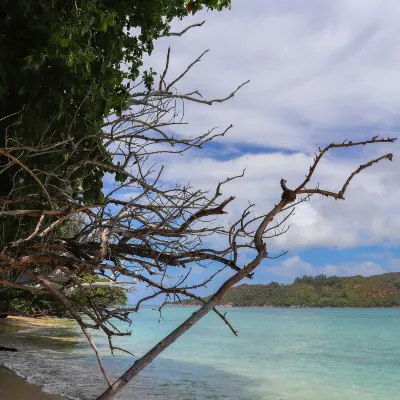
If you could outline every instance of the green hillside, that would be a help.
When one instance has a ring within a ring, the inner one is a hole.
[[[275,282],[264,285],[259,284],[253,285],[243,284],[230,289],[220,305],[239,307],[247,306],[264,307],[379,307],[387,307],[400,306],[400,273],[395,272],[368,277],[357,276],[347,277],[341,277],[320,275],[315,277],[307,276],[297,279],[291,284],[286,285]],[[190,300],[172,303],[178,305],[199,305],[199,302]]]

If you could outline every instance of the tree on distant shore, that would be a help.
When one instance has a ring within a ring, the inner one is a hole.
[[[319,308],[324,307],[340,308],[345,307],[400,307],[400,273],[394,272],[367,277],[359,276],[348,276],[344,277],[320,275],[316,276],[304,276],[300,278],[296,278],[292,284],[280,284],[276,282],[265,284],[249,284],[245,283],[231,288],[218,303],[219,306],[240,307],[313,307]],[[202,301],[189,299],[174,302],[173,305],[197,306],[201,305]],[[202,299],[207,301],[211,296]]]
[[[0,148],[0,154],[8,160],[0,169],[0,175],[11,171],[12,189],[0,198],[0,217],[4,226],[18,226],[22,232],[0,244],[0,273],[4,274],[1,284],[10,288],[48,295],[57,300],[77,322],[96,354],[108,388],[98,399],[112,399],[133,378],[162,352],[209,312],[213,311],[237,334],[225,316],[216,307],[228,289],[245,278],[251,278],[255,269],[266,259],[281,256],[269,254],[267,243],[288,230],[286,223],[297,206],[315,196],[320,195],[343,201],[350,182],[357,174],[381,161],[392,159],[392,154],[386,154],[358,167],[337,191],[311,187],[311,180],[322,159],[330,150],[384,143],[394,143],[394,138],[374,138],[370,140],[332,144],[318,151],[304,181],[294,186],[282,178],[276,204],[264,215],[253,215],[251,205],[243,210],[239,217],[228,226],[219,221],[217,217],[226,213],[235,198],[222,195],[226,184],[244,175],[228,177],[209,193],[183,183],[171,184],[163,180],[163,168],[157,166],[160,156],[185,153],[225,134],[232,126],[220,130],[212,128],[193,137],[173,132],[185,123],[184,104],[190,102],[201,106],[224,102],[233,97],[246,82],[221,98],[207,99],[195,88],[189,93],[179,91],[178,85],[201,59],[202,55],[176,77],[169,77],[170,50],[168,51],[165,68],[156,80],[154,75],[146,74],[131,87],[125,87],[123,107],[112,106],[103,121],[86,119],[96,96],[80,97],[82,104],[70,97],[67,126],[69,131],[61,137],[51,119],[38,130],[41,140],[27,144],[23,135],[15,134],[10,142],[6,140]],[[89,330],[101,330],[108,336],[111,352],[128,351],[113,344],[115,337],[127,335],[112,324],[114,319],[131,323],[131,313],[137,312],[144,301],[160,298],[164,301],[185,297],[199,300],[203,305],[184,322],[130,367],[117,381],[111,383]],[[149,291],[134,307],[106,309],[93,301],[90,291],[97,283],[81,281],[88,275],[104,278],[107,282],[129,291],[135,283],[145,284]],[[210,299],[204,301],[195,293],[198,288],[203,287],[227,268],[233,272]],[[14,109],[0,116],[4,132],[12,130],[16,122],[26,125],[24,110]],[[189,285],[187,278],[196,264],[212,272],[208,278]],[[65,222],[80,220],[79,229],[71,235],[63,233]],[[199,1],[209,7],[228,5],[228,1]],[[253,259],[244,265],[239,261],[244,253]],[[182,12],[187,12],[184,1],[176,1]],[[37,162],[41,158],[54,160],[49,164]],[[225,243],[224,248],[217,248],[210,243]],[[159,1],[167,10],[172,2]],[[72,135],[79,124],[79,139]],[[82,301],[72,301],[78,292]],[[20,272],[29,279],[19,280]],[[27,120],[35,120],[32,112]],[[197,2],[190,2],[190,10]]]

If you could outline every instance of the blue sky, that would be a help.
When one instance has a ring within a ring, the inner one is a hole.
[[[145,60],[145,67],[151,66],[157,71],[163,71],[167,49],[171,45],[170,79],[177,76],[206,49],[211,50],[178,86],[182,92],[198,89],[206,98],[223,97],[249,78],[249,83],[228,102],[212,106],[188,104],[185,109],[185,118],[190,124],[178,133],[184,135],[195,135],[215,126],[225,127],[232,123],[234,127],[224,138],[184,156],[161,159],[165,166],[164,179],[171,182],[189,182],[202,189],[212,189],[216,183],[227,176],[239,173],[246,167],[246,177],[227,186],[225,196],[236,195],[237,201],[228,209],[231,220],[250,201],[256,203],[257,212],[267,212],[280,196],[279,179],[286,178],[289,187],[297,185],[307,171],[315,148],[335,141],[368,139],[375,135],[397,136],[400,119],[400,3],[396,0],[286,0],[232,0],[232,10],[219,13],[202,12],[175,24],[174,29],[179,30],[188,24],[205,20],[206,24],[179,38],[164,38],[157,41],[154,53]],[[324,161],[314,182],[328,189],[338,190],[351,172],[368,159],[391,151],[396,159],[391,163],[383,163],[357,177],[343,202],[326,199],[315,199],[297,210],[290,232],[269,245],[273,251],[289,250],[288,255],[278,260],[265,262],[256,273],[253,283],[290,282],[297,276],[305,274],[369,275],[400,270],[400,200],[399,143],[333,153]],[[199,294],[210,294],[228,274],[224,275]],[[199,270],[193,276],[193,281],[212,272]],[[136,299],[145,289],[139,285]]]

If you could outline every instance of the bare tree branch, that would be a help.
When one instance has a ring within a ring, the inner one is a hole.
[[[89,127],[86,137],[78,139],[69,136],[57,141],[48,125],[38,146],[25,146],[16,138],[0,152],[7,160],[5,165],[0,165],[0,174],[13,171],[13,187],[9,194],[0,198],[0,219],[22,227],[29,223],[29,228],[11,240],[0,239],[0,285],[9,288],[28,291],[38,295],[45,293],[57,300],[77,322],[92,347],[109,388],[98,399],[111,399],[135,376],[156,357],[210,311],[215,312],[236,336],[237,332],[217,306],[230,288],[245,278],[251,278],[255,269],[265,260],[280,257],[286,253],[270,256],[267,250],[271,240],[286,233],[295,208],[317,194],[344,200],[344,195],[353,178],[361,172],[386,159],[393,159],[390,153],[361,165],[350,175],[339,192],[318,188],[307,188],[323,156],[331,149],[395,142],[393,138],[331,144],[323,149],[319,149],[304,181],[294,190],[289,188],[285,179],[281,179],[281,191],[276,193],[277,204],[263,215],[253,215],[251,204],[240,212],[234,222],[229,224],[219,217],[225,214],[236,197],[222,198],[222,189],[235,179],[243,177],[245,173],[224,179],[211,191],[199,190],[188,184],[172,183],[164,178],[163,167],[157,163],[169,154],[182,154],[191,149],[198,148],[226,134],[232,126],[220,129],[213,128],[189,138],[175,133],[177,127],[186,124],[184,104],[188,102],[208,105],[229,101],[248,81],[223,98],[205,98],[196,90],[180,93],[176,86],[201,59],[204,53],[194,61],[175,79],[169,81],[167,76],[171,53],[168,49],[166,64],[157,89],[141,92],[135,86],[126,102],[131,107],[118,116],[111,115],[100,129]],[[160,312],[167,299],[175,296],[192,298],[202,303],[201,308],[135,363],[115,382],[111,384],[97,348],[90,335],[89,329],[99,330],[107,336],[111,352],[117,350],[132,354],[129,350],[114,345],[113,338],[131,334],[119,329],[115,320],[131,324],[131,313],[137,312],[144,301],[153,299],[162,295],[163,302]],[[90,294],[93,289],[101,287],[117,287],[126,292],[133,290],[136,285],[143,285],[147,290],[134,307],[109,310],[95,301]],[[196,293],[228,267],[232,274],[207,301]],[[107,173],[107,181],[98,189],[82,183],[92,179],[87,171],[92,168]],[[35,161],[44,155],[61,155],[63,161],[49,169]],[[189,283],[193,267],[208,269],[209,277]],[[101,194],[94,200],[87,200],[86,195],[95,189]],[[87,276],[104,278],[102,282],[85,282]],[[84,306],[73,299],[78,294],[88,301]],[[89,138],[96,138],[96,149],[87,145]],[[244,265],[240,261],[244,255],[252,261]],[[79,108],[70,118],[79,118]],[[28,279],[20,280],[21,273]],[[214,243],[222,243],[220,249]]]
[[[197,23],[190,25],[184,29],[180,32],[177,33],[171,32],[168,33],[167,36],[181,36],[186,33],[186,32],[194,27],[200,27],[207,21],[204,21],[200,23]]]

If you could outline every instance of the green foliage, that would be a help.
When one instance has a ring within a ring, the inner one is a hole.
[[[295,279],[295,283],[308,283],[314,286],[320,287],[321,286],[331,286],[340,287],[342,283],[342,279],[336,276],[332,276],[328,277],[326,275],[322,274],[321,275],[315,276],[316,277],[306,275],[302,277],[299,277]]]
[[[6,287],[0,285],[0,313],[15,313],[27,316],[51,316],[62,317],[67,315],[61,304],[53,300],[52,296],[46,295],[39,295],[22,290],[6,288]]]
[[[265,285],[240,285],[229,290],[220,304],[234,306],[253,306],[262,307],[266,306],[283,307],[387,307],[400,306],[400,273],[388,273],[369,277],[356,276],[350,277],[343,277],[320,275],[315,277],[307,276],[296,278],[293,284],[285,285],[275,282]],[[188,305],[200,305],[199,301],[185,300],[181,303]]]
[[[117,287],[103,287],[101,288],[94,288],[89,290],[84,295],[82,292],[78,292],[72,296],[73,303],[83,305],[87,304],[89,296],[91,300],[98,307],[109,307],[123,305],[127,304],[127,296],[125,292],[121,289]]]
[[[107,307],[119,305],[124,305],[127,303],[128,299],[125,291],[118,287],[114,286],[107,286],[103,287],[97,288],[92,288],[88,290],[76,292],[71,298],[71,299],[75,304],[86,305],[89,299],[95,304],[99,307]],[[87,275],[81,279],[82,283],[107,282],[107,279],[98,277],[93,275]]]
[[[0,313],[16,313],[28,316],[42,316],[71,317],[61,303],[53,299],[50,295],[34,293],[23,290],[10,288],[0,285]],[[86,289],[84,293],[80,291],[76,291],[70,298],[71,304],[83,306],[90,301],[100,308],[125,305],[128,299],[125,291],[118,287],[112,286],[105,287]],[[92,275],[88,275],[81,279],[81,283],[107,282],[107,279],[102,279]]]
[[[169,34],[171,21],[175,18],[181,19],[202,9],[219,10],[230,7],[230,0],[66,0],[1,0],[0,5],[0,148],[59,144],[56,151],[46,151],[28,158],[23,150],[12,154],[40,179],[55,202],[55,208],[65,209],[65,198],[73,197],[85,205],[104,203],[103,178],[106,172],[114,173],[116,182],[125,182],[128,176],[104,146],[100,133],[105,118],[113,114],[119,116],[127,107],[131,88],[142,80],[146,91],[153,88],[156,74],[151,68],[141,73],[143,55],[152,53],[155,39]],[[49,209],[49,204],[36,180],[18,165],[13,165],[0,175],[0,196],[17,198],[29,196],[29,201],[8,205],[8,209]],[[3,312],[14,311],[29,314],[65,315],[65,310],[49,297],[0,286],[0,307]],[[1,219],[0,245],[28,236],[35,229],[38,219],[28,217],[9,217]],[[113,287],[101,287],[86,291],[91,301],[102,307],[114,304],[126,304],[127,298],[123,290]],[[56,235],[71,237],[79,231],[79,222],[66,222],[59,225]],[[83,306],[89,301],[87,296],[80,293],[72,295],[72,301]],[[5,165],[10,161],[1,155],[0,164]],[[50,217],[45,224],[52,224]]]
[[[152,54],[154,40],[169,33],[171,21],[175,18],[181,19],[201,9],[220,10],[230,6],[230,0],[202,0],[190,1],[192,12],[186,0],[1,0],[0,5],[0,148],[6,145],[6,131],[9,143],[30,146],[45,142],[50,136],[53,143],[65,141],[64,147],[59,147],[57,152],[49,152],[25,161],[23,152],[13,154],[31,169],[57,173],[50,180],[49,175],[42,176],[51,195],[60,196],[60,188],[67,181],[74,196],[78,196],[79,185],[83,188],[82,200],[88,204],[103,203],[102,181],[104,174],[113,170],[106,167],[113,166],[113,158],[105,149],[98,135],[105,117],[113,113],[120,115],[126,108],[131,84],[139,80],[143,54]],[[41,189],[29,174],[14,166],[0,176],[0,196],[7,196],[12,191],[13,196],[41,193]],[[8,218],[2,222],[1,241],[10,242],[31,232],[37,221],[32,219],[14,218]],[[153,86],[155,73],[150,69],[141,75],[148,91]],[[33,201],[28,205],[34,209],[49,207],[47,203]],[[127,176],[117,171],[115,181],[124,182]],[[102,166],[86,163],[88,153]],[[0,156],[0,163],[5,164],[8,160]]]

